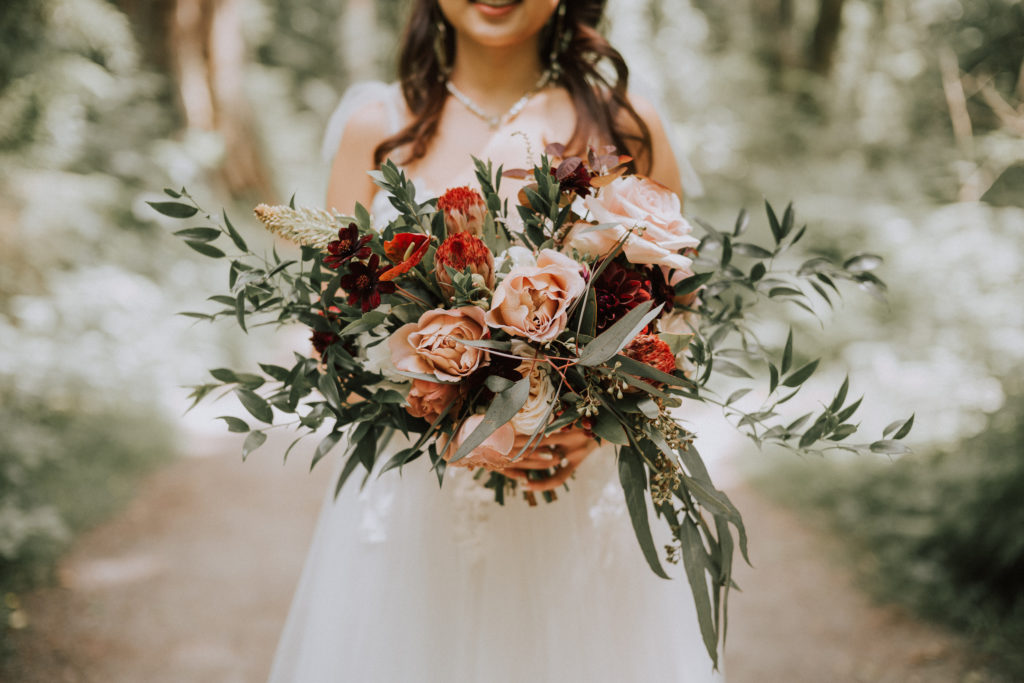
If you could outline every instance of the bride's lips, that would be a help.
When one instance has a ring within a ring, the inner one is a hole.
[[[470,0],[470,4],[475,5],[478,10],[487,17],[495,18],[504,16],[512,12],[517,5],[521,4],[522,0]]]

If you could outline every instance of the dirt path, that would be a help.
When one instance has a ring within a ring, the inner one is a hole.
[[[269,447],[242,464],[236,453],[237,441],[211,443],[216,455],[180,460],[147,480],[125,513],[81,538],[60,566],[60,585],[23,597],[30,627],[14,634],[15,657],[0,665],[0,680],[13,683],[260,683],[265,679],[326,483],[327,467],[310,475],[302,452],[283,468]],[[894,609],[874,606],[852,586],[851,579],[838,562],[828,559],[830,542],[800,524],[795,518],[740,485],[731,492],[748,521],[756,570],[741,566],[737,580],[745,591],[733,597],[726,667],[729,683],[912,682],[968,681],[975,683],[991,680],[969,668],[963,646],[950,636],[913,620]]]

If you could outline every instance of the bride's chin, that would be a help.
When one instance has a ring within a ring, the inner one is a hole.
[[[442,11],[458,32],[463,33],[475,42],[492,47],[508,47],[518,42],[527,42],[536,35],[550,19],[558,5],[554,0],[439,0]]]

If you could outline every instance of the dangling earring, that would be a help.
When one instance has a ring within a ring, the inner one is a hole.
[[[567,9],[567,4],[565,0],[559,2],[556,13],[556,17],[549,56],[549,69],[552,76],[552,80],[557,80],[561,75],[563,70],[560,60],[562,55],[567,49],[572,39],[572,32],[565,29],[565,20]]]
[[[436,29],[434,41],[434,49],[439,68],[438,78],[440,82],[446,82],[451,74],[451,66],[448,61],[448,50],[447,29],[444,20],[439,18],[436,22]]]

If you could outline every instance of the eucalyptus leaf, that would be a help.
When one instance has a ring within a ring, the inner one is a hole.
[[[792,373],[782,381],[783,386],[792,387],[796,387],[801,385],[814,373],[819,363],[817,359],[808,363]]]
[[[631,448],[624,448],[619,451],[618,465],[620,482],[623,490],[632,525],[643,554],[653,572],[661,578],[670,578],[662,569],[649,524],[646,496],[646,468],[639,454]]]
[[[578,364],[587,367],[593,367],[606,362],[614,356],[656,317],[662,310],[664,304],[660,304],[652,310],[653,301],[647,301],[635,307],[586,346],[580,355]]]
[[[186,204],[178,202],[147,202],[146,203],[159,213],[170,218],[182,219],[186,219],[195,215],[199,211],[196,207]]]
[[[716,359],[714,362],[714,367],[720,374],[732,377],[740,378],[753,379],[752,375],[744,368],[730,361],[722,359]]]
[[[843,269],[851,273],[864,273],[875,269],[882,265],[883,259],[879,256],[867,253],[862,253],[854,256],[843,263]]]
[[[310,469],[312,470],[318,462],[330,452],[337,444],[342,437],[343,433],[339,431],[335,431],[330,433],[321,440],[317,447],[311,462]]]
[[[214,228],[198,227],[174,231],[174,235],[181,237],[185,239],[200,242],[209,242],[218,238],[222,233],[218,230]]]
[[[791,366],[793,354],[793,333],[792,328],[790,328],[784,348],[780,369],[781,374],[784,374],[788,372]]]
[[[269,424],[273,422],[273,413],[271,408],[265,400],[249,389],[241,387],[236,387],[235,393],[239,400],[249,413],[259,420]]]
[[[203,255],[213,258],[221,258],[225,256],[225,253],[220,249],[206,242],[185,239],[185,244],[186,244],[195,251]]]
[[[461,443],[454,456],[450,459],[450,463],[455,463],[468,455],[480,445],[500,427],[508,423],[522,407],[529,397],[530,383],[529,377],[525,377],[514,384],[509,389],[496,394],[485,414],[484,418],[473,432]]]
[[[216,419],[224,420],[229,431],[235,433],[244,433],[248,432],[250,428],[246,422],[238,418],[231,416],[220,416]]]
[[[244,252],[248,251],[246,243],[239,233],[234,227],[225,211],[222,211],[222,214],[225,226],[232,241],[238,249]]]
[[[772,252],[757,245],[743,242],[738,242],[733,245],[734,253],[747,257],[761,259],[767,259],[773,256]]]
[[[362,315],[359,319],[352,322],[347,325],[339,332],[339,336],[350,336],[373,330],[387,319],[387,314],[380,311],[372,310]]]
[[[666,373],[650,365],[623,355],[616,355],[613,362],[618,366],[617,372],[618,376],[633,375],[642,377],[666,384],[685,387],[692,386],[692,381]]]
[[[910,449],[906,445],[895,440],[884,439],[871,443],[869,447],[872,452],[881,454],[900,455],[907,453]]]
[[[243,443],[242,453],[243,461],[255,450],[265,443],[267,437],[266,433],[259,431],[251,431],[248,435]]]
[[[899,440],[905,438],[910,432],[914,424],[915,414],[912,414],[911,416],[896,433],[892,438],[895,440]]]
[[[719,634],[716,629],[706,576],[706,572],[711,564],[707,556],[707,552],[695,523],[687,516],[681,520],[679,535],[680,544],[685,572],[693,595],[702,637],[707,651],[714,665],[717,666]]]
[[[493,393],[499,393],[508,389],[513,386],[514,382],[508,378],[492,375],[485,380],[485,384]]]
[[[610,409],[602,408],[598,412],[594,418],[592,424],[592,430],[595,435],[611,443],[621,445],[629,445],[629,440],[627,434],[620,421]]]

